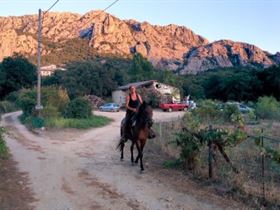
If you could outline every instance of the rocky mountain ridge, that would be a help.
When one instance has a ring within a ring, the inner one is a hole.
[[[238,42],[234,42],[230,40],[220,40],[212,43],[194,48],[184,55],[184,62],[178,70],[181,74],[194,74],[198,72],[205,71],[211,69],[228,67],[241,66],[248,66],[252,67],[257,66],[268,67],[275,64],[279,64],[280,53],[273,55],[269,53],[264,51],[257,47],[246,43]]]
[[[206,39],[183,26],[179,26],[171,24],[166,26],[151,25],[147,22],[139,22],[135,20],[121,20],[114,16],[100,11],[92,11],[83,15],[72,13],[47,13],[43,18],[43,23],[42,36],[49,41],[43,45],[43,55],[50,54],[59,49],[52,49],[47,46],[59,43],[63,43],[71,39],[80,38],[88,40],[88,45],[98,53],[123,56],[130,56],[134,53],[140,53],[154,64],[154,65],[172,70],[177,70],[182,74],[195,73],[209,69],[219,67],[225,67],[239,65],[259,65],[268,66],[273,64],[280,63],[280,54],[271,55],[252,45],[228,40],[223,40],[211,43]],[[0,17],[0,60],[16,52],[28,55],[35,55],[37,51],[37,15],[28,15],[17,17]]]

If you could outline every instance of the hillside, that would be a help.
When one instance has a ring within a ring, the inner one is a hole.
[[[155,66],[172,70],[177,70],[182,74],[195,73],[213,68],[220,67],[255,65],[265,66],[280,63],[280,58],[279,54],[273,55],[263,51],[255,46],[244,43],[235,42],[228,40],[223,40],[211,43],[206,39],[183,26],[179,26],[171,24],[166,26],[151,25],[149,22],[139,22],[135,20],[121,20],[116,17],[104,12],[96,11],[92,11],[83,15],[72,13],[47,13],[43,19],[43,28],[42,32],[43,40],[43,64],[61,64],[69,61],[85,59],[98,55],[112,55],[125,58],[129,57],[136,52],[140,53],[150,61]],[[34,57],[37,51],[37,15],[28,15],[16,17],[0,17],[0,60],[15,53],[20,53],[26,55],[35,61]]]
[[[190,73],[195,74],[198,72],[205,71],[211,69],[240,66],[259,67],[263,67],[265,68],[275,64],[279,63],[279,54],[273,55],[267,52],[263,51],[259,48],[255,46],[246,43],[238,42],[234,42],[230,40],[221,40],[212,43],[195,48],[194,48],[184,55],[184,61],[182,65],[178,70],[181,74],[188,74]]]

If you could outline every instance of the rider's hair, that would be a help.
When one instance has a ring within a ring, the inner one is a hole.
[[[131,90],[133,86],[135,89],[136,89],[134,85],[130,85],[132,86],[129,86],[129,90]]]

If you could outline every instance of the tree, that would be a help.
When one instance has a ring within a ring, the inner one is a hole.
[[[153,79],[153,78],[155,74],[155,70],[150,62],[140,54],[138,53],[136,53],[133,58],[132,63],[132,65],[129,71],[129,74],[131,78],[131,82],[132,80],[133,82],[146,80]]]
[[[62,78],[62,84],[67,90],[71,99],[75,98],[79,96],[90,95],[105,96],[109,96],[113,90],[117,87],[117,83],[118,82],[114,81],[116,71],[112,70],[114,69],[107,68],[100,63],[93,60],[88,61],[80,62],[75,62],[67,65],[67,70]]]
[[[0,96],[1,98],[5,96],[11,92],[19,90],[23,88],[29,88],[33,86],[36,80],[36,67],[25,58],[23,56],[17,55],[13,55],[15,56],[5,58],[2,63],[0,70],[0,89],[1,91]]]
[[[262,95],[272,95],[278,100],[280,100],[280,66],[273,66],[269,68],[259,72],[257,74],[258,79],[261,81],[263,89],[262,90]]]

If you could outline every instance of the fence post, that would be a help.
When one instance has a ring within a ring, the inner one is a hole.
[[[212,139],[208,140],[208,164],[209,172],[208,170],[209,176],[209,178],[212,178],[213,173],[212,160],[212,140],[210,140]],[[212,125],[210,125],[209,128],[209,130],[212,130]]]
[[[264,163],[265,165],[264,161],[265,163],[264,157],[265,159],[264,154],[265,156],[264,151],[264,143],[263,128],[261,131],[261,145],[262,149],[261,164],[261,168],[262,184],[262,198],[264,203],[265,201],[265,166]]]
[[[162,122],[160,120],[159,125],[159,137],[161,138],[159,138],[161,142],[162,140]]]

